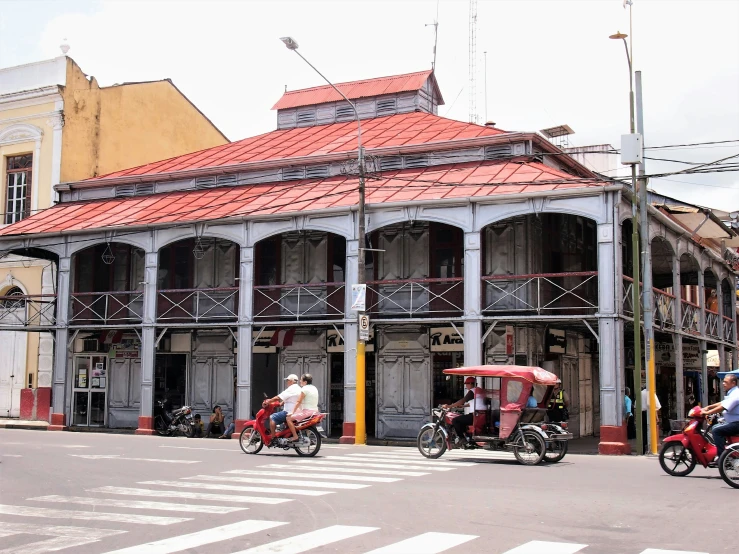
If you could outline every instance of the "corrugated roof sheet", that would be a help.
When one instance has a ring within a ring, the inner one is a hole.
[[[246,163],[353,151],[357,150],[357,121],[278,130],[239,141],[89,179],[88,182],[120,177],[153,175],[203,168],[221,168]],[[392,146],[403,146],[429,144],[483,136],[494,136],[506,132],[499,129],[462,122],[423,112],[415,112],[362,120],[362,144],[368,149]]]
[[[392,76],[341,83],[335,85],[348,99],[352,100],[362,98],[409,91],[417,91],[421,89],[432,74],[431,70]],[[330,85],[316,87],[285,92],[279,101],[273,106],[272,110],[285,109],[344,100]],[[443,105],[443,100],[437,89],[437,104]]]
[[[358,176],[343,175],[327,178],[177,192],[90,202],[62,203],[1,229],[0,236],[58,233],[106,228],[157,225],[313,211],[352,206],[358,203]],[[594,180],[578,179],[567,173],[553,169],[539,162],[483,161],[369,174],[366,184],[366,200],[368,204],[469,198],[547,190],[601,186],[605,184]]]

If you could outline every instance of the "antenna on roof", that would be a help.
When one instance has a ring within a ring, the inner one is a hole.
[[[284,87],[284,91],[286,94],[287,90],[287,84],[285,84]]]
[[[439,0],[437,0],[437,10],[436,17],[433,24],[425,24],[425,27],[430,26],[434,26],[434,43],[433,52],[432,71],[435,71],[436,61],[437,48],[438,38],[438,20],[439,4]]]

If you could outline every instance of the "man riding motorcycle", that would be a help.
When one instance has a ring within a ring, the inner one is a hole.
[[[467,432],[467,427],[473,424],[475,410],[486,410],[485,401],[485,394],[483,389],[475,387],[476,382],[474,377],[466,377],[464,384],[467,392],[463,398],[450,405],[441,406],[446,409],[451,409],[456,408],[464,404],[464,415],[458,416],[451,420],[457,435],[459,441],[465,439],[468,446],[471,444],[471,437]]]
[[[710,415],[724,412],[725,423],[713,427],[711,431],[715,442],[717,459],[719,459],[725,448],[726,439],[729,437],[739,435],[739,393],[738,380],[736,375],[727,374],[723,380],[723,385],[726,393],[724,399],[720,402],[707,406],[701,410],[701,415]]]
[[[272,436],[274,436],[277,424],[286,424],[288,415],[294,411],[295,406],[302,391],[298,384],[298,377],[294,374],[290,374],[285,379],[287,382],[287,388],[275,397],[268,399],[263,402],[263,407],[266,407],[269,402],[278,401],[284,404],[283,410],[278,412],[273,413],[270,417],[270,431]],[[293,429],[294,437],[290,440],[296,441],[298,437]]]

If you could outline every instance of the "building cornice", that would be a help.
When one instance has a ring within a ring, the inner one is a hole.
[[[37,89],[11,93],[0,96],[0,112],[60,101],[64,100],[57,85]]]

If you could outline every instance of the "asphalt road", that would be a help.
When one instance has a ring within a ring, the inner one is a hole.
[[[0,429],[0,554],[58,551],[79,554],[121,552],[126,554],[272,552],[410,553],[453,552],[508,554],[564,554],[575,553],[652,554],[677,551],[709,553],[736,552],[736,514],[739,507],[739,491],[726,486],[716,471],[698,468],[687,478],[667,477],[653,458],[568,455],[558,464],[522,467],[510,455],[454,451],[433,462],[426,460],[413,448],[361,447],[325,444],[317,457],[304,459],[290,452],[263,449],[259,455],[243,455],[236,440],[169,438],[111,434],[63,433]]]

